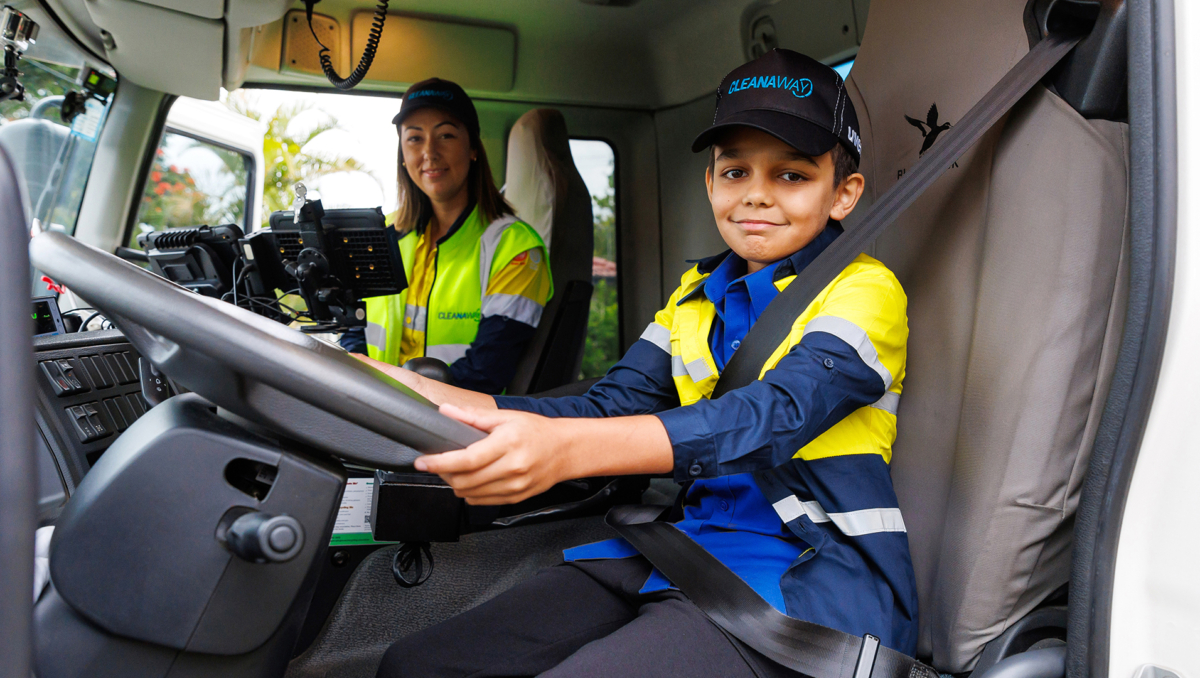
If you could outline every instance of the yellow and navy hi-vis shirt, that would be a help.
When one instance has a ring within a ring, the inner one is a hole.
[[[442,239],[433,242],[421,228],[402,237],[399,245],[409,286],[402,294],[367,299],[366,349],[371,357],[400,366],[411,358],[426,356],[446,361],[457,385],[486,393],[500,393],[507,385],[554,289],[545,245],[533,228],[511,216],[485,224],[477,207],[469,207]]]
[[[617,365],[584,396],[552,399],[496,398],[498,406],[556,416],[658,415],[673,444],[676,480],[691,481],[679,527],[784,613],[856,635],[874,634],[888,647],[910,654],[916,651],[916,592],[905,527],[890,480],[889,465],[905,371],[907,337],[906,296],[893,274],[881,263],[863,254],[841,272],[796,319],[790,336],[778,347],[756,382],[711,401],[709,397],[720,372],[766,305],[842,231],[835,223],[793,256],[748,276],[744,262],[730,252],[702,261],[686,273],[665,307]],[[635,556],[637,551],[619,539],[570,549],[564,555],[571,560]],[[657,570],[641,589],[647,593],[672,586]]]

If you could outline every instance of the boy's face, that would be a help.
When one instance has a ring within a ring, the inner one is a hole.
[[[714,144],[715,161],[711,172],[706,172],[706,183],[716,222],[723,239],[733,251],[747,261],[749,274],[800,250],[821,232],[829,219],[841,220],[850,214],[862,193],[864,182],[862,174],[854,173],[834,186],[834,165],[831,151],[812,159],[773,136],[754,128],[738,127],[728,132]]]

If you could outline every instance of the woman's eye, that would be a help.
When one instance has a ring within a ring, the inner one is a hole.
[[[420,143],[421,139],[421,137],[417,136],[412,136],[405,139],[409,143]]]

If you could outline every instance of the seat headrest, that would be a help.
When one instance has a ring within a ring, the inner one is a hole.
[[[505,197],[521,219],[532,226],[542,237],[548,248],[552,248],[553,219],[557,202],[563,199],[569,172],[575,172],[565,120],[561,112],[553,109],[534,109],[521,116],[511,130],[508,142]]]
[[[868,197],[878,197],[895,183],[905,170],[914,163],[931,133],[927,128],[936,112],[938,128],[955,123],[1030,49],[1022,19],[1026,0],[965,0],[958,2],[921,2],[914,0],[876,0],[871,3],[865,36],[848,80],[860,119],[869,116],[862,127],[870,127],[872,143],[864,149],[863,170],[868,180]]]

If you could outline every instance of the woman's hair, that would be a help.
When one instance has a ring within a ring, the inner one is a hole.
[[[477,205],[486,224],[490,223],[503,216],[515,214],[513,208],[508,204],[495,185],[485,149],[480,137],[468,131],[471,149],[476,152],[476,159],[471,162],[467,182],[470,204]],[[393,226],[402,234],[423,226],[432,214],[431,200],[412,180],[403,164],[402,145],[398,153],[398,187],[399,209]],[[458,121],[465,130],[465,125]]]

